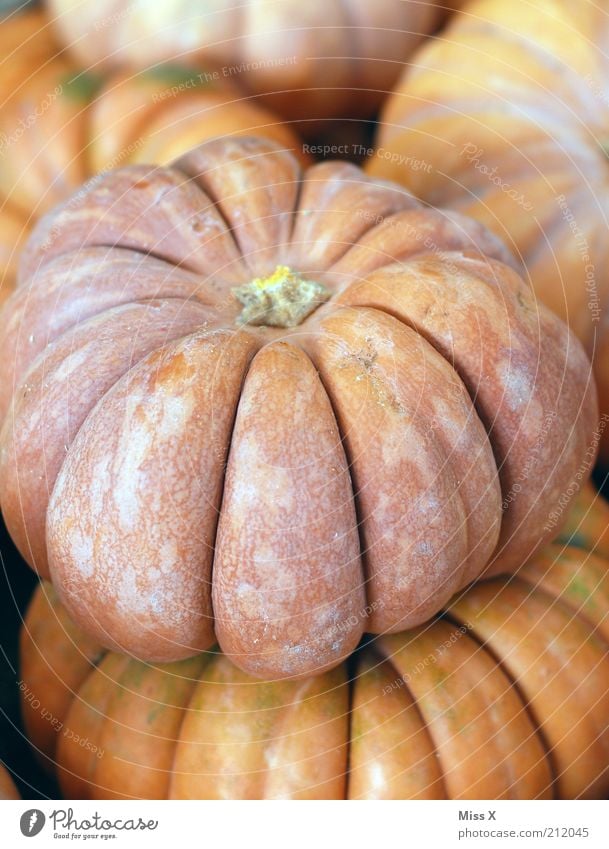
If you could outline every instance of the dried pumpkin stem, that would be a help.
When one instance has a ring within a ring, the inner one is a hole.
[[[277,266],[274,272],[267,277],[257,278],[233,290],[234,295],[244,307],[238,318],[238,323],[259,326],[292,327],[297,326],[321,304],[329,299],[331,292],[320,283],[302,278],[296,274],[288,266]]]

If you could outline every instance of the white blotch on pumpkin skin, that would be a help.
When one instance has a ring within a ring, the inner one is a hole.
[[[172,573],[175,569],[179,562],[177,544],[175,539],[165,539],[161,545],[159,553],[159,568],[162,573]]]
[[[83,579],[89,579],[93,574],[94,569],[93,564],[93,538],[88,534],[83,534],[79,529],[74,531],[70,538],[70,554],[73,562],[79,571],[80,575]]]
[[[87,360],[90,353],[87,346],[68,355],[54,373],[53,378],[56,383],[64,380],[83,366]]]
[[[138,422],[135,415],[137,409],[145,409],[141,398],[128,398],[126,411],[116,451],[117,465],[114,478],[113,495],[121,528],[127,531],[132,530],[140,511],[139,487],[140,473],[139,468],[153,449],[154,437],[153,429],[146,423]]]
[[[506,403],[510,410],[517,411],[521,406],[525,406],[530,403],[533,390],[530,378],[523,369],[516,366],[512,363],[503,371],[502,380],[506,390],[504,397]]]
[[[162,397],[162,406],[160,420],[157,426],[157,437],[168,441],[175,437],[179,436],[193,412],[195,401],[192,393],[184,393],[186,394],[171,396],[167,395]]]

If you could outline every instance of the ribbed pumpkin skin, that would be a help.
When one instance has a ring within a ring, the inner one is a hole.
[[[606,43],[609,26],[607,5],[585,0],[573,4],[559,0],[473,0],[456,14],[441,37],[417,50],[382,112],[377,139],[378,153],[370,159],[370,174],[399,181],[430,204],[452,207],[488,225],[521,259],[539,298],[568,322],[593,356],[598,377],[601,413],[609,413],[607,306],[609,295],[609,243],[605,237],[609,218],[607,151],[608,136]],[[602,441],[604,460],[609,458],[609,442],[605,428]]]
[[[3,93],[0,108],[0,140],[4,139],[0,164],[0,300],[5,300],[14,285],[19,249],[37,218],[75,191],[86,180],[107,169],[138,162],[166,164],[204,140],[214,136],[253,133],[270,138],[303,157],[297,136],[267,109],[247,99],[229,79],[212,79],[201,71],[169,65],[155,66],[138,74],[122,71],[109,74],[87,73],[91,57],[83,67],[67,56],[52,38],[47,20],[40,12],[27,12],[0,23],[0,87]]]
[[[117,0],[102,5],[88,0],[53,0],[49,4],[58,31],[65,45],[72,48],[83,63],[124,64],[140,68],[161,61],[187,59],[215,69],[222,75],[233,75],[253,92],[265,95],[280,113],[292,119],[331,119],[347,115],[370,114],[396,80],[399,68],[421,39],[432,31],[443,17],[447,3],[424,3],[399,0],[347,0],[338,4],[311,0],[305,5],[294,0],[267,2],[246,2],[238,7],[228,0],[207,4],[166,0],[155,5],[154,14],[135,5],[127,6]]]
[[[0,441],[0,498],[7,527],[26,560],[54,583],[74,620],[103,644],[147,660],[170,661],[196,654],[218,640],[224,652],[247,672],[269,679],[313,674],[335,665],[355,648],[363,631],[396,632],[428,620],[458,590],[483,573],[512,572],[557,530],[547,519],[584,461],[597,415],[587,356],[562,323],[536,302],[526,284],[504,263],[504,248],[480,226],[451,213],[428,210],[391,183],[375,185],[353,165],[325,162],[302,172],[294,157],[266,139],[208,141],[169,168],[130,167],[106,174],[41,221],[23,255],[21,285],[0,317],[0,357],[13,371],[0,387],[4,410],[17,386]],[[294,327],[241,324],[235,286],[263,286],[284,266],[325,287],[327,301]]]
[[[9,773],[4,766],[0,763],[0,800],[16,800],[21,798],[14,782]]]
[[[96,647],[68,620],[50,584],[41,584],[27,614],[21,645],[21,674],[29,692],[42,701],[38,712],[24,698],[23,715],[29,737],[59,781],[67,798],[324,799],[524,798],[603,798],[609,790],[609,630],[605,613],[609,599],[608,563],[584,551],[551,546],[510,581],[498,578],[475,585],[452,603],[444,617],[412,632],[381,637],[355,655],[350,679],[345,666],[300,681],[262,682],[242,673],[221,654],[208,654],[169,665],[149,665]],[[57,720],[55,730],[38,714],[47,706]]]

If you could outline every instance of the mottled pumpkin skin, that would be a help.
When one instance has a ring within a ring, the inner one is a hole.
[[[6,298],[14,286],[18,253],[36,220],[98,172],[129,163],[144,162],[166,164],[207,138],[252,132],[273,139],[301,157],[301,145],[295,134],[267,109],[247,99],[229,79],[213,79],[203,71],[168,65],[149,67],[140,73],[120,71],[101,76],[98,69],[88,74],[90,58],[83,67],[63,53],[52,37],[48,22],[40,12],[31,11],[0,23],[0,84],[3,94],[0,118],[0,302]]]
[[[394,184],[374,183],[352,164],[324,162],[303,172],[293,155],[268,140],[239,138],[208,141],[169,168],[129,167],[104,175],[40,221],[23,255],[20,286],[0,317],[0,357],[11,371],[0,387],[1,409],[9,409],[0,441],[0,498],[7,527],[26,560],[43,576],[50,576],[74,620],[103,644],[147,660],[170,661],[196,654],[218,640],[224,652],[247,672],[268,678],[314,674],[336,665],[353,650],[363,632],[397,632],[430,619],[455,592],[481,575],[513,571],[558,531],[548,517],[584,460],[597,413],[589,361],[565,325],[537,303],[527,286],[506,263],[505,249],[482,226],[452,213],[428,210]],[[266,286],[284,266],[325,288],[325,302],[293,327],[241,324],[237,288]]]
[[[609,414],[607,305],[609,296],[609,243],[606,238],[608,212],[607,119],[607,69],[605,46],[609,22],[606,5],[585,1],[573,3],[556,0],[473,0],[454,16],[440,39],[425,44],[414,55],[382,112],[377,140],[378,153],[370,159],[370,174],[400,181],[428,203],[457,209],[488,225],[522,261],[538,297],[569,323],[594,359],[598,377],[601,412]],[[605,428],[601,445],[605,461],[609,458],[609,440]]]
[[[0,763],[0,800],[16,800],[21,798],[14,782],[7,769]]]
[[[101,5],[89,0],[53,0],[49,4],[57,31],[65,45],[72,49],[82,63],[121,64],[141,68],[160,61],[189,60],[238,80],[290,119],[304,119],[304,130],[313,120],[370,114],[394,84],[401,64],[425,35],[429,34],[444,16],[447,3],[424,3],[399,0],[348,0],[344,3],[327,3],[311,0],[305,5],[294,0],[267,2],[246,2],[238,8],[228,0],[206,4],[168,0],[155,4],[154,15],[148,7],[126,6],[118,0]]]
[[[609,597],[608,562],[582,550],[549,546],[510,581],[499,577],[476,585],[455,598],[442,618],[410,632],[380,637],[357,652],[353,660],[319,676],[295,681],[263,682],[245,674],[220,654],[210,653],[168,665],[148,664],[97,647],[69,621],[50,584],[42,583],[32,601],[21,637],[21,676],[33,697],[23,699],[23,716],[28,735],[49,769],[55,770],[67,798],[314,799],[467,799],[604,798],[609,790],[609,630],[606,613]],[[58,720],[51,725],[40,713],[45,707]],[[41,709],[31,708],[39,696]]]

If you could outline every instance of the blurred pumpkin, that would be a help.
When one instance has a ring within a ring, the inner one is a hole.
[[[208,141],[169,168],[128,167],[109,173],[83,189],[39,223],[23,255],[21,285],[1,315],[0,355],[12,374],[0,387],[5,409],[16,386],[0,441],[0,498],[7,527],[25,559],[44,576],[50,574],[72,617],[102,643],[149,661],[177,660],[208,648],[217,638],[224,652],[246,671],[266,678],[313,674],[335,665],[352,651],[363,632],[400,631],[428,620],[456,591],[481,575],[512,571],[561,528],[548,519],[583,461],[597,413],[589,362],[563,323],[534,301],[529,288],[507,264],[504,247],[481,226],[452,213],[426,209],[396,185],[372,183],[353,165],[326,162],[302,171],[293,155],[268,140],[239,138]]]
[[[16,786],[10,774],[0,761],[0,800],[16,800],[20,798],[20,796]]]
[[[481,221],[498,234],[522,261],[539,298],[569,323],[594,357],[598,377],[601,412],[609,415],[609,331],[606,313],[609,294],[608,185],[607,146],[609,126],[607,61],[604,48],[609,19],[608,5],[587,0],[572,4],[555,0],[476,0],[465,5],[438,39],[425,45],[413,56],[396,89],[383,108],[375,153],[368,166],[374,176],[398,180],[432,205],[450,206]],[[603,429],[602,454],[609,459],[607,428]],[[412,162],[425,162],[425,167],[412,169]]]
[[[125,3],[119,0],[101,4],[87,0],[50,0],[49,7],[60,39],[83,63],[104,66],[120,64],[140,68],[162,61],[189,60],[213,68],[220,76],[236,78],[253,93],[264,96],[272,106],[288,118],[309,121],[370,114],[395,83],[401,66],[417,44],[444,18],[447,4],[443,2],[406,0],[350,0],[344,4],[310,1],[305,5],[294,0],[255,0],[238,7],[228,0],[211,3],[165,1],[156,5],[152,15],[149,4]]]
[[[228,80],[216,80],[208,73],[172,65],[159,65],[137,75],[121,71],[103,77],[85,71],[56,46],[50,36],[48,23],[40,12],[34,11],[0,22],[0,89],[4,92],[0,108],[0,294],[3,301],[13,288],[19,251],[34,221],[94,175],[129,162],[167,163],[207,138],[251,132],[273,139],[306,160],[295,134],[266,109],[248,99]]]
[[[49,584],[39,586],[27,615],[21,641],[21,675],[34,699],[23,699],[24,722],[31,741],[50,770],[55,770],[67,798],[320,799],[525,798],[599,798],[609,793],[609,563],[585,551],[552,546],[510,580],[497,578],[474,586],[454,601],[442,618],[412,632],[381,637],[359,650],[350,662],[320,676],[299,681],[261,682],[239,671],[222,655],[213,653],[167,665],[151,665],[103,650],[73,625]]]
[[[604,497],[596,489],[593,483],[589,481],[581,489],[568,507],[568,517],[557,541],[563,544],[586,549],[599,555],[604,558],[609,560],[609,505]]]

